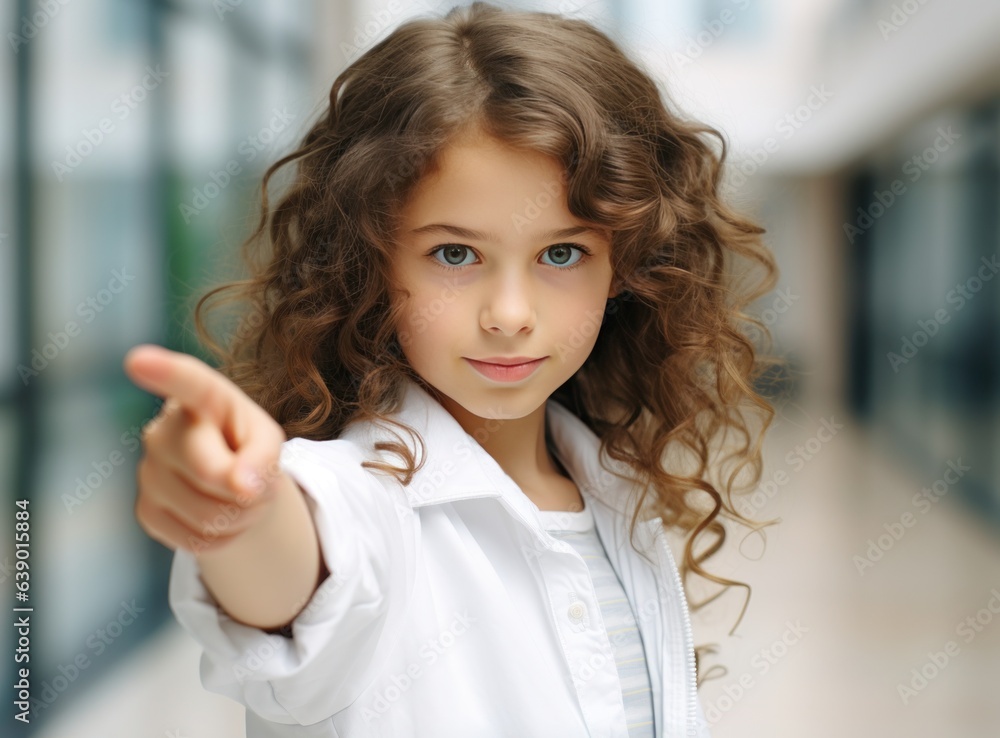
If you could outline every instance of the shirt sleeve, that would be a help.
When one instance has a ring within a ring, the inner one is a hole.
[[[279,464],[302,488],[318,534],[322,557],[330,573],[291,625],[291,638],[234,621],[222,610],[202,581],[196,556],[181,548],[175,552],[170,576],[169,603],[177,620],[204,649],[199,666],[204,688],[236,700],[266,720],[279,723],[309,725],[326,719],[350,705],[377,675],[399,631],[414,579],[416,519],[401,487],[392,479],[384,483],[359,465],[363,458],[358,446],[344,440],[318,442],[293,438],[283,444]]]

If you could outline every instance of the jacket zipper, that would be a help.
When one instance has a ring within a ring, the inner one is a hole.
[[[661,555],[665,554],[669,564],[674,585],[680,599],[685,640],[685,650],[687,678],[686,687],[688,691],[687,700],[687,708],[688,712],[686,733],[691,736],[700,734],[697,721],[697,698],[696,675],[694,653],[693,634],[686,597],[675,560],[666,540],[661,523],[658,536]]]

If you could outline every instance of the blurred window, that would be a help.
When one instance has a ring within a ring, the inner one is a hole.
[[[922,121],[897,139],[892,155],[874,162],[856,178],[848,221],[862,230],[852,247],[860,309],[853,318],[852,398],[858,410],[869,415],[934,480],[951,460],[970,467],[960,487],[973,503],[1000,522],[1000,467],[995,450],[1000,444],[1000,351],[996,339],[1000,326],[1000,99],[989,103]]]
[[[263,168],[292,146],[317,104],[310,91],[315,4],[312,0],[249,2],[94,0],[88,3],[6,4],[3,25],[25,38],[0,56],[0,94],[15,104],[0,105],[0,361],[6,369],[0,389],[0,482],[6,519],[13,520],[14,499],[30,499],[32,631],[47,636],[32,639],[33,696],[42,707],[33,725],[78,700],[102,673],[171,616],[166,601],[170,552],[146,536],[135,521],[135,468],[140,456],[139,432],[160,404],[127,381],[120,366],[124,353],[136,343],[153,342],[202,356],[194,338],[191,307],[206,285],[231,277]],[[66,684],[59,671],[82,660],[89,676]],[[12,652],[10,628],[0,631],[0,645]],[[14,578],[0,574],[0,587],[12,592]],[[12,684],[14,661],[4,667]]]

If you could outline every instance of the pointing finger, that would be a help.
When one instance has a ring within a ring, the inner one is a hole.
[[[245,397],[239,388],[219,372],[195,357],[152,344],[145,344],[131,348],[126,354],[123,364],[127,377],[140,388],[178,404],[188,412],[208,420],[221,429],[228,442],[235,449],[241,441],[239,424],[236,417],[235,406]]]

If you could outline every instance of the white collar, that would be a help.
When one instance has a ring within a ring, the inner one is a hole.
[[[502,497],[530,518],[534,518],[537,508],[472,435],[468,434],[451,414],[419,384],[407,377],[401,409],[389,416],[419,433],[427,449],[426,463],[414,472],[411,482],[404,487],[411,507],[417,507],[479,497]],[[546,405],[546,420],[557,456],[587,499],[595,498],[622,515],[630,515],[634,505],[634,478],[628,466],[603,454],[604,467],[598,463],[600,439],[585,423],[560,403],[550,398]],[[375,450],[376,441],[403,441],[410,449],[418,466],[421,459],[418,444],[398,427],[372,423],[351,423],[339,437],[361,444],[367,455],[395,466],[402,466],[402,459],[394,453]]]

